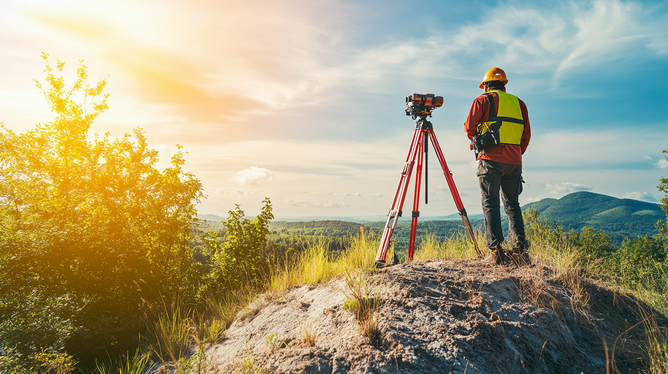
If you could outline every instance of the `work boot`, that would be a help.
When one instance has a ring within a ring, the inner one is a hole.
[[[486,262],[497,265],[501,265],[507,262],[509,260],[508,259],[504,252],[503,248],[499,247],[497,248],[490,249],[491,253],[491,254],[484,259]]]

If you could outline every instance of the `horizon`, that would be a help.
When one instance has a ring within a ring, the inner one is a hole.
[[[202,181],[207,198],[197,206],[202,215],[228,212],[237,204],[250,215],[258,213],[264,197],[271,197],[275,216],[384,216],[391,207],[415,123],[404,115],[405,97],[413,93],[432,93],[445,97],[444,106],[434,111],[432,123],[468,214],[481,211],[476,166],[463,125],[483,74],[494,65],[503,68],[509,77],[508,91],[527,103],[533,136],[524,159],[525,188],[519,202],[523,205],[546,198],[559,198],[576,191],[593,191],[610,196],[658,203],[663,195],[656,187],[668,169],[662,150],[668,147],[662,107],[654,103],[663,92],[661,77],[668,60],[668,4],[661,1],[576,1],[563,4],[545,1],[485,2],[433,2],[416,9],[411,3],[344,0],[257,2],[99,1],[8,0],[1,3],[0,121],[9,129],[21,133],[54,118],[32,79],[43,80],[41,51],[67,63],[65,73],[73,75],[81,59],[88,66],[90,82],[107,77],[110,109],[93,124],[92,132],[119,137],[137,127],[144,128],[150,146],[160,152],[160,165],[166,166],[179,143],[187,153],[185,167]],[[456,207],[431,150],[429,205],[420,204],[421,217],[456,215]],[[412,201],[412,182],[405,203]]]
[[[360,223],[368,222],[373,223],[386,221],[387,215],[360,215],[356,216],[277,216],[272,221],[291,221],[295,222],[306,221],[325,221],[329,220],[336,221],[344,221]],[[548,199],[559,200],[573,194],[586,193],[604,196],[622,200],[630,200],[655,205],[660,208],[661,204],[657,203],[628,198],[618,198],[608,195],[598,193],[591,191],[576,191],[557,198],[549,197],[536,201],[520,205],[523,210],[529,205]],[[449,220],[453,220],[457,221],[462,219],[457,212],[453,214],[445,215],[420,216],[419,222],[426,221]],[[482,211],[478,212],[467,212],[470,220],[472,221],[484,219]],[[211,213],[198,213],[198,217],[213,216],[226,220],[225,216],[221,214]],[[410,217],[401,217],[398,222],[410,222]],[[503,206],[501,206],[501,213],[503,214]],[[506,217],[502,215],[502,220]]]

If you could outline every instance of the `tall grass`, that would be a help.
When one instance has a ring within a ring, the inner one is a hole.
[[[114,362],[110,363],[97,363],[96,365],[97,373],[102,374],[142,374],[151,371],[156,365],[150,361],[150,354],[141,352],[139,348],[134,353],[134,355],[127,354]]]
[[[319,239],[313,242],[297,261],[291,264],[287,264],[283,267],[275,269],[268,284],[267,291],[271,293],[281,292],[296,286],[319,283],[330,279],[336,275],[352,269],[370,270],[374,268],[374,262],[379,242],[377,237],[371,233],[361,230],[359,234],[352,240],[350,246],[344,251],[337,253],[330,253],[328,243],[323,239]]]
[[[470,238],[466,233],[458,233],[453,235],[444,241],[439,241],[434,234],[427,234],[417,246],[414,256],[414,261],[421,261],[433,259],[454,259],[475,258],[477,255]],[[474,231],[478,247],[482,249],[486,248],[486,244],[484,244],[484,235],[479,229],[475,229]]]
[[[191,311],[182,309],[185,307],[180,303],[176,302],[170,305],[162,304],[163,309],[158,312],[157,320],[150,330],[152,340],[154,343],[152,350],[159,358],[163,362],[171,360],[176,361],[188,355],[190,346],[192,342],[192,338],[191,321],[189,317]]]

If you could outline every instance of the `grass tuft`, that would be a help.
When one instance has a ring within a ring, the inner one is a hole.
[[[141,353],[139,347],[132,356],[128,353],[115,362],[106,364],[96,363],[96,369],[98,374],[141,374],[149,372],[155,367],[155,364],[151,363],[150,358],[150,354],[146,353]]]
[[[316,337],[315,328],[312,326],[305,326],[302,328],[301,335],[301,339],[303,346],[308,347],[315,347],[316,345]]]
[[[362,334],[367,337],[373,346],[380,347],[383,341],[384,331],[380,325],[380,313],[382,305],[381,291],[382,281],[373,280],[363,271],[351,272],[346,271],[343,275],[348,291],[348,297],[344,303],[344,308],[351,310],[355,315],[360,324]]]
[[[161,361],[165,362],[170,360],[176,362],[180,359],[188,355],[190,346],[193,342],[192,337],[191,323],[188,317],[189,311],[184,311],[182,306],[176,301],[169,306],[163,304],[163,310],[160,311],[156,323],[151,331],[155,345],[152,347],[154,352]]]

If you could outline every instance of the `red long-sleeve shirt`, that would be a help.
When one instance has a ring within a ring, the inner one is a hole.
[[[502,144],[485,148],[484,154],[479,152],[477,159],[482,159],[509,164],[522,165],[522,157],[528,146],[531,135],[530,124],[526,104],[518,98],[524,121],[524,131],[521,140],[520,145]],[[484,95],[479,95],[473,102],[468,116],[465,123],[465,130],[470,140],[478,132],[477,125],[488,121],[489,115],[489,104]],[[495,103],[495,107],[499,108],[499,101],[498,94],[491,92]]]

